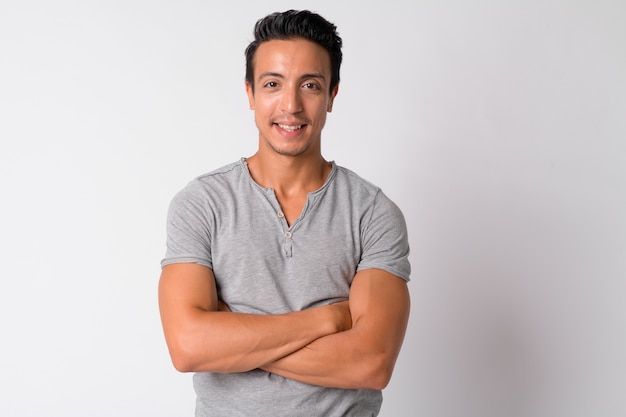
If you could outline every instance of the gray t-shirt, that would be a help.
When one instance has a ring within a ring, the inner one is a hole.
[[[215,276],[218,295],[233,311],[260,314],[276,314],[301,310],[347,299],[353,277],[357,271],[374,268],[385,270],[407,281],[410,273],[408,239],[404,218],[397,206],[378,188],[349,170],[332,163],[332,169],[325,183],[319,190],[309,193],[300,217],[288,226],[273,190],[261,187],[250,176],[245,159],[241,160],[195,179],[176,195],[170,206],[167,224],[167,251],[161,266],[176,263],[197,263],[211,268]],[[301,383],[259,370],[233,374],[199,373],[194,374],[194,385],[197,395],[196,416],[253,416],[257,417],[304,416],[377,416],[383,396],[378,390],[353,390],[326,388]]]

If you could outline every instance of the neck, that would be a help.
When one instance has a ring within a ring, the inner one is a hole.
[[[253,179],[262,187],[274,189],[278,194],[287,195],[304,192],[306,193],[314,191],[321,188],[331,170],[331,164],[324,159],[321,154],[306,156],[302,155],[298,156],[287,156],[274,153],[268,155],[261,152],[258,152],[247,160],[248,168]]]

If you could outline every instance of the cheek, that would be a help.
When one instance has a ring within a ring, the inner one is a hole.
[[[272,113],[276,106],[277,102],[275,97],[270,98],[266,97],[260,98],[262,99],[257,99],[255,103],[255,110],[260,113],[268,115]]]
[[[255,104],[254,114],[254,118],[256,123],[258,127],[263,129],[267,129],[272,126],[272,121],[274,118],[274,114],[273,107],[266,101],[259,101],[257,100]]]
[[[256,100],[254,104],[254,109],[255,119],[259,119],[265,116],[267,112],[265,103],[262,101]]]
[[[316,117],[322,125],[323,123],[324,125],[328,113],[327,106],[320,106],[318,109],[316,116]]]

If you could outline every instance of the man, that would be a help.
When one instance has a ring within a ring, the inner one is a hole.
[[[400,210],[377,188],[350,171],[322,158],[320,143],[322,130],[338,91],[342,43],[335,26],[320,16],[305,10],[271,14],[255,24],[255,40],[247,47],[246,90],[259,132],[259,150],[251,156],[195,179],[173,198],[168,215],[167,249],[159,287],[159,301],[165,337],[175,368],[183,372],[195,372],[194,385],[197,395],[196,416],[377,416],[382,402],[382,390],[389,380],[406,331],[410,302],[406,283],[410,272],[406,226]]]

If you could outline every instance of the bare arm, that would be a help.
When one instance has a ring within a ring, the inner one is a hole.
[[[197,264],[172,264],[163,268],[159,286],[159,307],[166,340],[175,368],[182,372],[241,372],[250,370],[294,352],[323,336],[347,329],[351,324],[347,302],[302,311],[276,315],[257,315],[218,311],[219,307],[214,276],[211,269]]]
[[[382,389],[388,384],[405,334],[409,314],[410,302],[407,286],[403,280],[382,270],[372,269],[358,272],[353,281],[350,292],[349,303],[352,315],[353,324],[350,330],[322,337],[296,352],[276,361],[265,364],[262,369],[288,378],[315,385],[340,388],[357,388]]]

